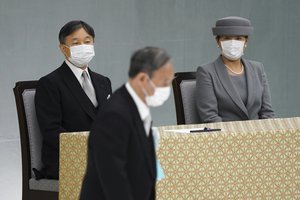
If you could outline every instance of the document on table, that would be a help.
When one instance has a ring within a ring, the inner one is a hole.
[[[200,128],[184,129],[180,129],[168,130],[164,130],[168,132],[183,133],[191,133],[204,132],[208,132],[221,131],[221,129],[219,128],[211,128],[203,127],[205,128]]]

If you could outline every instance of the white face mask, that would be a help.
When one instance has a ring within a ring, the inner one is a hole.
[[[171,90],[170,86],[164,87],[156,87],[153,82],[149,79],[151,84],[154,89],[154,94],[151,96],[150,97],[144,89],[143,90],[146,96],[145,99],[148,106],[155,107],[161,106],[168,98],[170,94],[170,90]]]
[[[238,60],[243,54],[245,41],[233,40],[227,40],[225,41],[221,41],[222,55],[228,59],[231,60]]]
[[[76,66],[81,68],[86,66],[92,59],[95,55],[94,49],[94,45],[77,45],[75,46],[71,46],[70,49],[70,56],[69,58],[70,62]]]

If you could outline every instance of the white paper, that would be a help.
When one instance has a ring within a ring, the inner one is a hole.
[[[180,129],[168,130],[164,130],[168,132],[183,133],[190,133],[191,130],[204,130],[204,128],[193,128],[191,129]]]

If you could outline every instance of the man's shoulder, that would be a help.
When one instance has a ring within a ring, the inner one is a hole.
[[[109,100],[108,99],[107,109],[114,110],[123,110],[120,112],[124,112],[125,110],[130,111],[131,109],[132,104],[133,100],[131,98],[125,86],[123,85],[115,91],[111,96]]]
[[[127,92],[125,87],[122,86],[116,90],[107,101],[105,106],[101,108],[101,111],[97,114],[102,116],[103,117],[107,118],[108,116],[117,115],[122,118],[126,118],[127,119],[131,117],[129,117],[133,112],[134,108],[132,106],[132,101],[129,96],[125,93]]]
[[[118,106],[123,106],[124,102],[125,104],[127,100],[128,100],[126,96],[126,94],[127,90],[126,90],[125,86],[121,86],[120,88],[116,89],[114,93],[113,93],[108,101],[109,103],[115,105],[111,107]]]
[[[110,79],[108,77],[101,74],[93,71],[94,70],[89,69],[90,76],[91,74],[92,76],[92,77],[100,81],[105,81],[105,82],[109,81],[110,83]]]
[[[50,82],[54,83],[60,81],[62,79],[64,72],[62,71],[65,71],[64,66],[64,64],[61,65],[61,66],[57,68],[53,71],[45,75],[39,79],[38,84],[44,82]]]

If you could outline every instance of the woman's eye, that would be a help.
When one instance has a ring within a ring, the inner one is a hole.
[[[237,37],[236,40],[238,40],[242,41],[246,38],[242,37]]]

